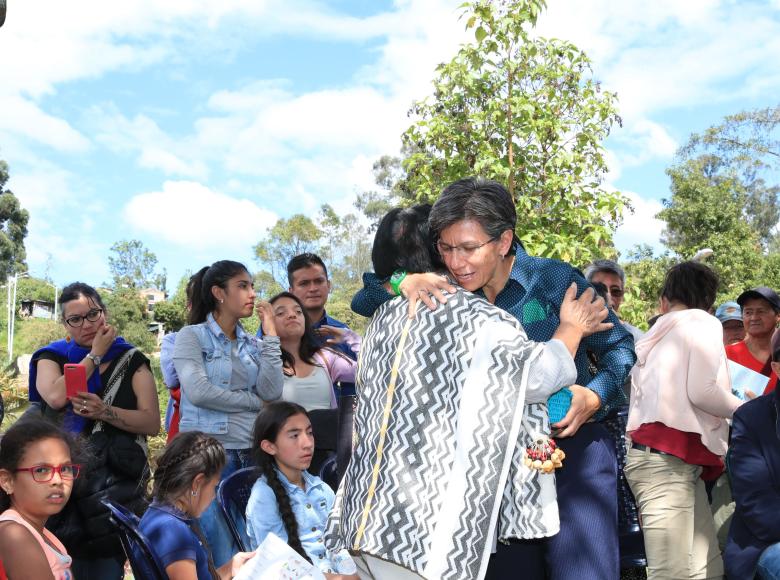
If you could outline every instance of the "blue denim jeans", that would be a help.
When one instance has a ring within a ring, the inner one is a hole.
[[[780,543],[775,543],[764,550],[759,559],[756,577],[759,580],[780,580]]]
[[[209,546],[215,566],[219,567],[231,559],[233,555],[239,551],[219,506],[215,499],[198,520]],[[226,464],[220,476],[220,481],[224,479],[239,469],[252,466],[251,449],[242,449],[240,450],[226,450]]]

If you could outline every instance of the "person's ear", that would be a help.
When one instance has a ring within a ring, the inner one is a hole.
[[[505,230],[500,236],[498,241],[498,245],[499,253],[502,257],[506,257],[511,249],[514,235],[512,230]]]
[[[260,446],[261,450],[262,450],[268,454],[274,456],[277,454],[278,450],[276,445],[269,440],[265,439],[261,441]]]
[[[771,362],[771,367],[773,371],[774,371],[776,375],[780,376],[780,362]]]
[[[0,469],[0,488],[9,496],[13,494],[14,485],[13,478],[13,474],[9,470],[5,469]]]
[[[214,296],[216,303],[223,303],[226,297],[226,293],[224,289],[214,284],[211,289],[212,295]]]

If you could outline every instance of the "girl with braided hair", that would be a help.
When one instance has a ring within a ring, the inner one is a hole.
[[[356,567],[346,550],[333,553],[325,549],[322,538],[327,518],[333,506],[335,498],[333,491],[319,478],[306,472],[311,462],[314,449],[314,438],[310,421],[304,408],[297,404],[284,401],[277,401],[265,405],[255,421],[253,435],[253,451],[260,475],[253,487],[247,506],[247,529],[253,550],[271,533],[286,541],[296,551],[320,570],[330,580],[357,580]]]
[[[255,554],[239,552],[219,568],[215,567],[207,542],[201,530],[197,519],[215,499],[215,490],[226,461],[224,449],[216,439],[197,431],[189,431],[178,435],[167,447],[158,461],[153,480],[153,501],[141,520],[140,529],[147,537],[163,565],[170,580],[220,580],[233,578],[244,563]]]

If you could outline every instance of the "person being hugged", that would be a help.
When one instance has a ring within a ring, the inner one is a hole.
[[[46,580],[72,580],[71,565],[72,561],[66,549],[53,533],[45,528],[48,518],[62,510],[70,497],[74,481],[78,477],[81,466],[72,462],[73,440],[70,435],[49,422],[38,419],[19,422],[9,429],[0,442],[0,572],[4,571],[9,580],[25,579]]]
[[[247,525],[251,548],[256,549],[270,532],[286,541],[293,549],[319,569],[330,580],[358,580],[356,564],[345,550],[333,553],[325,549],[322,538],[327,518],[334,504],[335,496],[331,488],[319,478],[310,474],[306,470],[311,462],[314,449],[314,438],[310,421],[304,408],[297,404],[279,400],[265,406],[255,421],[253,437],[253,450],[260,475],[253,487],[247,506]]]
[[[264,402],[279,399],[282,393],[283,381],[281,351],[270,303],[258,301],[257,310],[266,335],[260,339],[245,332],[239,320],[253,315],[256,296],[252,279],[244,264],[224,259],[202,269],[193,277],[192,300],[188,325],[180,330],[175,340],[173,360],[181,387],[180,432],[200,431],[212,436],[225,447],[226,464],[221,474],[221,480],[251,463],[252,425]],[[212,556],[217,567],[227,562],[238,549],[234,543],[228,527],[216,503],[212,503],[200,516],[200,524],[211,548]]]
[[[219,568],[215,567],[205,539],[196,520],[214,500],[216,486],[225,463],[225,453],[221,444],[215,439],[200,432],[191,431],[179,435],[170,442],[160,457],[154,474],[153,501],[141,520],[140,529],[149,540],[164,567],[170,580],[220,580],[233,578],[241,566],[255,554],[239,552]]]

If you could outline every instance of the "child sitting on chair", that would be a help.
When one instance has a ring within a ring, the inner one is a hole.
[[[241,566],[255,554],[240,552],[219,568],[215,567],[205,539],[196,519],[202,514],[215,498],[215,489],[226,461],[224,449],[217,440],[198,431],[188,431],[180,434],[169,443],[158,461],[153,480],[153,502],[140,521],[140,530],[149,540],[151,545],[161,561],[170,580],[200,580],[207,579],[220,580],[233,578]]]
[[[72,580],[71,559],[62,543],[44,527],[48,518],[60,512],[65,506],[71,494],[74,481],[79,474],[80,465],[72,463],[73,440],[70,436],[51,423],[41,420],[29,420],[14,424],[0,440],[0,576],[3,568],[8,579]]]
[[[356,565],[347,552],[332,553],[326,550],[322,542],[325,525],[335,499],[334,493],[326,483],[306,471],[311,462],[314,449],[314,438],[310,421],[304,408],[297,404],[283,401],[267,403],[255,421],[253,435],[253,450],[261,476],[253,486],[247,506],[247,525],[251,548],[256,549],[270,532],[286,541],[294,550],[324,573],[327,579],[357,580]]]

